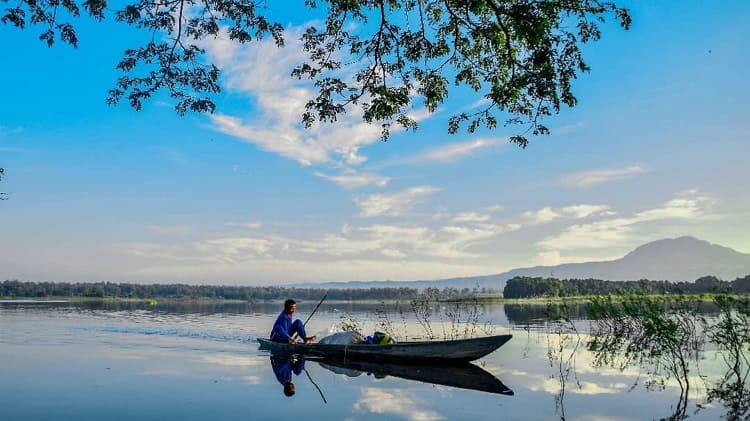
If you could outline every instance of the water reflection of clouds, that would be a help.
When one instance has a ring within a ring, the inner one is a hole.
[[[541,374],[536,374],[519,370],[506,370],[506,373],[515,377],[518,383],[522,383],[528,389],[534,391],[541,391],[552,394],[560,392],[560,381],[556,378]],[[615,394],[627,391],[632,385],[624,382],[606,383],[599,383],[591,381],[583,380],[579,378],[578,381],[571,381],[570,387],[566,389],[566,392],[584,395]]]
[[[354,405],[354,411],[396,415],[414,421],[435,421],[445,419],[445,417],[434,411],[426,409],[420,409],[424,404],[412,394],[405,391],[396,389],[390,390],[375,388],[363,388],[361,397]]]
[[[158,366],[152,366],[140,371],[138,375],[180,378],[180,377],[201,378],[214,378],[218,376],[224,378],[238,378],[250,384],[260,384],[260,378],[257,376],[235,376],[237,370],[230,370],[231,374],[227,377],[227,373],[221,370],[221,374],[216,371],[216,366],[231,368],[239,368],[258,367],[266,365],[267,361],[261,358],[228,354],[226,355],[209,355],[201,356],[189,362],[176,365],[172,365],[172,361],[164,360],[164,365]],[[152,361],[156,358],[167,358],[169,354],[162,353],[158,356],[157,353],[151,353],[140,357],[146,360]]]
[[[209,356],[204,356],[203,361],[210,364],[225,366],[242,367],[261,366],[268,365],[267,359],[262,359],[256,356],[251,357],[235,355],[211,355]]]
[[[195,373],[185,369],[170,367],[152,367],[141,371],[137,374],[144,376],[167,377],[177,378],[182,377],[195,377]]]
[[[257,385],[258,385],[262,383],[260,377],[258,376],[245,376],[240,378],[248,384]]]

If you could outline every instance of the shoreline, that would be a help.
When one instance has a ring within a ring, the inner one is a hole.
[[[0,304],[27,303],[80,303],[93,302],[144,303],[149,305],[170,304],[251,304],[277,304],[286,298],[248,300],[212,298],[207,297],[191,298],[160,297],[150,298],[58,296],[43,297],[0,296]],[[488,295],[486,296],[451,298],[437,298],[430,301],[436,304],[518,304],[541,305],[564,303],[578,303],[583,304],[592,298],[601,297],[610,297],[617,302],[633,295],[590,295],[563,297],[546,297],[514,298],[506,299],[499,295]],[[735,297],[748,296],[744,294],[728,293],[726,294],[655,294],[641,295],[645,298],[669,300],[679,297],[709,301],[718,295],[723,295]],[[393,304],[411,301],[402,299],[327,299],[326,303],[344,304],[348,303],[369,304]],[[307,304],[315,302],[297,299],[298,304]]]

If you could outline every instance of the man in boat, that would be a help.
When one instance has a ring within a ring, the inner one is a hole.
[[[288,397],[295,395],[295,386],[292,380],[292,373],[298,376],[304,369],[304,358],[294,358],[275,356],[272,355],[270,359],[273,371],[279,383],[283,385],[283,393]]]
[[[304,324],[300,319],[292,320],[292,316],[296,309],[296,302],[291,299],[287,299],[284,304],[284,309],[277,318],[271,331],[270,340],[277,342],[293,344],[296,343],[295,334],[304,340],[305,345],[313,342],[316,338],[315,336],[307,337]]]

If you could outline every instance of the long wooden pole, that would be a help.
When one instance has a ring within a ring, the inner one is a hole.
[[[306,321],[305,321],[303,325],[306,327],[307,322],[308,322],[318,309],[323,302],[327,297],[327,293],[326,293],[314,309],[308,317]]]
[[[326,293],[311,313],[306,320],[303,325],[304,326],[306,327],[307,322],[308,323],[311,318],[316,312],[320,306],[327,297],[327,291]],[[296,331],[292,337],[293,340],[296,340],[297,335]]]

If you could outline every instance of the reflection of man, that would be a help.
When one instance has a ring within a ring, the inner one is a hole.
[[[296,302],[291,299],[287,299],[284,304],[284,310],[280,313],[275,322],[271,332],[270,339],[275,342],[279,342],[292,344],[296,343],[293,337],[296,333],[308,344],[312,343],[316,336],[308,337],[306,336],[305,327],[302,321],[299,319],[292,321],[292,316],[296,309]]]
[[[284,386],[283,391],[286,396],[290,397],[295,394],[295,386],[292,380],[292,373],[299,375],[304,369],[304,359],[298,358],[300,359],[285,357],[271,356],[271,365],[278,382]]]

